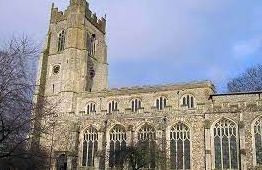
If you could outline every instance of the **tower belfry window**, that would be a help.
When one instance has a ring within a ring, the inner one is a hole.
[[[96,47],[96,36],[97,35],[93,34],[90,36],[88,32],[87,34],[87,45],[88,55],[90,56],[94,56],[95,55]]]
[[[65,31],[64,30],[62,31],[61,32],[59,35],[58,40],[58,52],[60,52],[64,50],[65,46]]]

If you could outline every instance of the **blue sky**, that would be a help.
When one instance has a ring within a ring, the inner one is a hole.
[[[160,84],[184,82],[199,80],[212,80],[216,85],[218,90],[222,92],[226,90],[226,82],[231,78],[239,74],[249,67],[258,64],[262,64],[262,0],[256,0],[249,1],[243,0],[149,0],[89,0],[90,8],[100,16],[107,15],[107,30],[108,58],[110,66],[109,75],[110,87],[114,87],[131,86],[149,84]],[[23,33],[31,35],[40,42],[44,40],[47,30],[51,3],[55,1],[55,6],[62,10],[67,7],[70,0],[0,0],[0,41],[2,42],[12,36],[13,34],[18,35]]]

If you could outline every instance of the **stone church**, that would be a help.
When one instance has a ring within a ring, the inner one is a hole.
[[[165,167],[154,161],[149,162],[143,169],[209,170],[249,170],[254,169],[262,165],[262,92],[223,94],[216,93],[214,85],[209,81],[204,81],[167,85],[130,87],[115,89],[108,88],[108,69],[106,35],[106,19],[97,17],[89,8],[89,4],[84,0],[70,0],[70,4],[64,12],[60,11],[52,5],[50,23],[45,45],[40,57],[35,101],[40,102],[42,97],[57,104],[56,114],[52,129],[49,133],[41,135],[39,139],[40,145],[49,149],[52,169],[56,170],[73,170],[128,169],[128,165],[121,165],[121,158],[113,153],[122,148],[133,145],[147,140],[164,153],[166,160],[162,162]],[[42,120],[43,123],[48,120]]]

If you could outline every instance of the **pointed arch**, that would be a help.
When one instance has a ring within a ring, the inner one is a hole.
[[[262,116],[258,116],[253,122],[251,126],[252,136],[253,140],[253,160],[254,166],[262,165]]]
[[[238,128],[237,124],[233,121],[227,118],[222,118],[217,121],[211,126],[212,128],[211,138],[212,142],[212,149],[213,147],[212,154],[212,162],[213,160],[212,168],[217,169],[223,169],[221,170],[228,169],[238,169],[239,167],[239,143]]]
[[[190,129],[188,126],[181,122],[179,122],[170,128],[170,155],[171,169],[190,169],[191,165],[191,142]]]
[[[126,149],[126,145],[127,139],[125,127],[119,124],[117,124],[109,131],[110,143],[109,161],[109,167],[113,168],[116,167],[121,169],[122,167],[123,169],[124,160],[121,158],[123,158],[122,154],[124,154],[124,150]]]
[[[139,127],[139,128],[137,132],[137,140],[138,138],[137,146],[139,150],[142,150],[147,153],[144,154],[149,158],[145,159],[144,158],[138,161],[137,166],[141,166],[144,168],[152,169],[156,168],[156,147],[156,131],[155,127],[147,123],[146,123]],[[145,164],[144,163],[144,162],[149,162]]]
[[[84,131],[83,136],[83,145],[82,143],[83,148],[82,161],[82,166],[86,166],[93,167],[94,165],[94,159],[98,149],[98,133],[97,129],[93,126],[90,126]]]

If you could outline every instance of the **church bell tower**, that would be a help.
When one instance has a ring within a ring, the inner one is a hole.
[[[106,22],[105,18],[97,19],[96,14],[92,13],[89,8],[89,4],[84,0],[70,0],[70,4],[67,9],[63,12],[60,11],[52,5],[50,22],[48,34],[45,47],[41,56],[38,74],[37,84],[39,88],[37,91],[45,96],[57,95],[64,92],[71,92],[75,93],[99,91],[107,88],[108,84],[107,79],[108,74],[107,53],[107,48],[105,40],[105,36]]]

